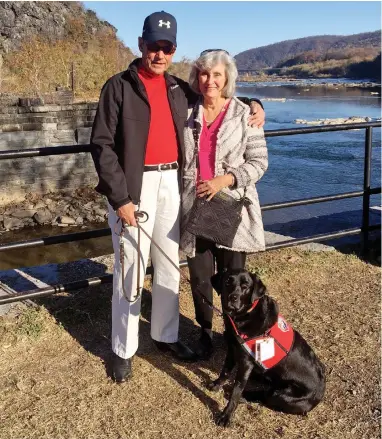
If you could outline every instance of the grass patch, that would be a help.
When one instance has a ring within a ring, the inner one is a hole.
[[[0,317],[0,346],[7,346],[11,344],[15,344],[17,340],[29,339],[33,340],[37,340],[46,329],[46,320],[49,315],[44,307],[29,307],[22,304],[18,304],[16,309],[7,316]]]
[[[29,337],[33,339],[37,339],[40,336],[44,329],[44,323],[42,313],[40,309],[36,308],[28,308],[24,313],[20,315],[18,319],[19,321],[16,327],[16,334],[23,336]]]
[[[52,297],[41,300],[39,309],[26,311],[27,315],[0,325],[0,374],[2,381],[0,396],[0,438],[15,439],[25,438],[112,439],[171,439],[198,438],[240,439],[254,437],[264,439],[375,439],[380,437],[380,283],[381,268],[364,262],[353,255],[345,255],[338,252],[306,252],[296,249],[285,249],[259,254],[248,259],[248,267],[261,275],[271,296],[277,299],[282,314],[307,340],[327,367],[327,388],[323,402],[305,417],[276,413],[257,404],[240,404],[231,428],[223,429],[214,425],[214,418],[226,404],[224,392],[214,393],[205,389],[205,382],[217,377],[225,355],[222,321],[214,316],[214,341],[216,350],[211,360],[192,364],[178,363],[157,351],[150,338],[151,293],[143,293],[139,349],[133,360],[133,379],[122,385],[116,385],[107,376],[105,367],[110,353],[111,284],[80,291],[71,297]],[[180,338],[190,345],[198,338],[199,330],[195,323],[189,285],[183,283],[181,287],[180,306],[181,311]],[[10,343],[6,336],[17,333],[18,337]],[[215,294],[214,302],[219,307],[219,298]]]

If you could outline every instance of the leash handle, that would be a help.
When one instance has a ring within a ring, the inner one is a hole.
[[[126,226],[123,220],[121,220],[121,230],[119,236],[120,260],[122,275],[122,288],[125,298],[129,303],[133,303],[137,301],[140,297],[142,288],[140,287],[141,271],[141,266],[140,262],[141,254],[141,229],[138,222],[144,223],[148,221],[149,216],[146,212],[137,210],[139,211],[135,211],[134,215],[137,220],[138,231],[137,246],[138,263],[137,272],[137,292],[135,296],[131,299],[129,298],[125,288],[125,281],[124,258],[124,246],[123,237],[126,230]],[[119,222],[120,218],[118,218],[117,223]]]
[[[149,217],[148,213],[144,211],[138,211],[140,210],[136,211],[135,211],[134,215],[137,220],[137,222],[142,223],[144,223],[148,221]]]

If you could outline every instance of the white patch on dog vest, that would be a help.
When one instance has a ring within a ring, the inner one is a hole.
[[[265,338],[258,339],[256,340],[256,344],[255,357],[256,361],[262,362],[271,358],[274,357],[275,353],[274,339],[272,338],[267,337]]]

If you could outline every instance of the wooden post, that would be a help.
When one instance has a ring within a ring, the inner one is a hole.
[[[71,65],[71,88],[73,93],[73,97],[74,97],[75,91],[75,77],[74,60]]]

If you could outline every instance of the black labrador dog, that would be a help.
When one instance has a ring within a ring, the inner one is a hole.
[[[278,306],[274,299],[266,294],[266,288],[258,276],[245,270],[235,269],[216,274],[211,279],[212,284],[217,293],[221,294],[225,325],[225,336],[228,347],[225,363],[218,379],[207,386],[211,390],[218,390],[228,378],[234,367],[238,367],[233,389],[228,404],[217,420],[218,425],[227,426],[242,396],[248,401],[256,401],[271,409],[291,414],[305,414],[311,410],[322,400],[325,389],[325,368],[311,348],[300,334],[288,325],[279,313]]]

